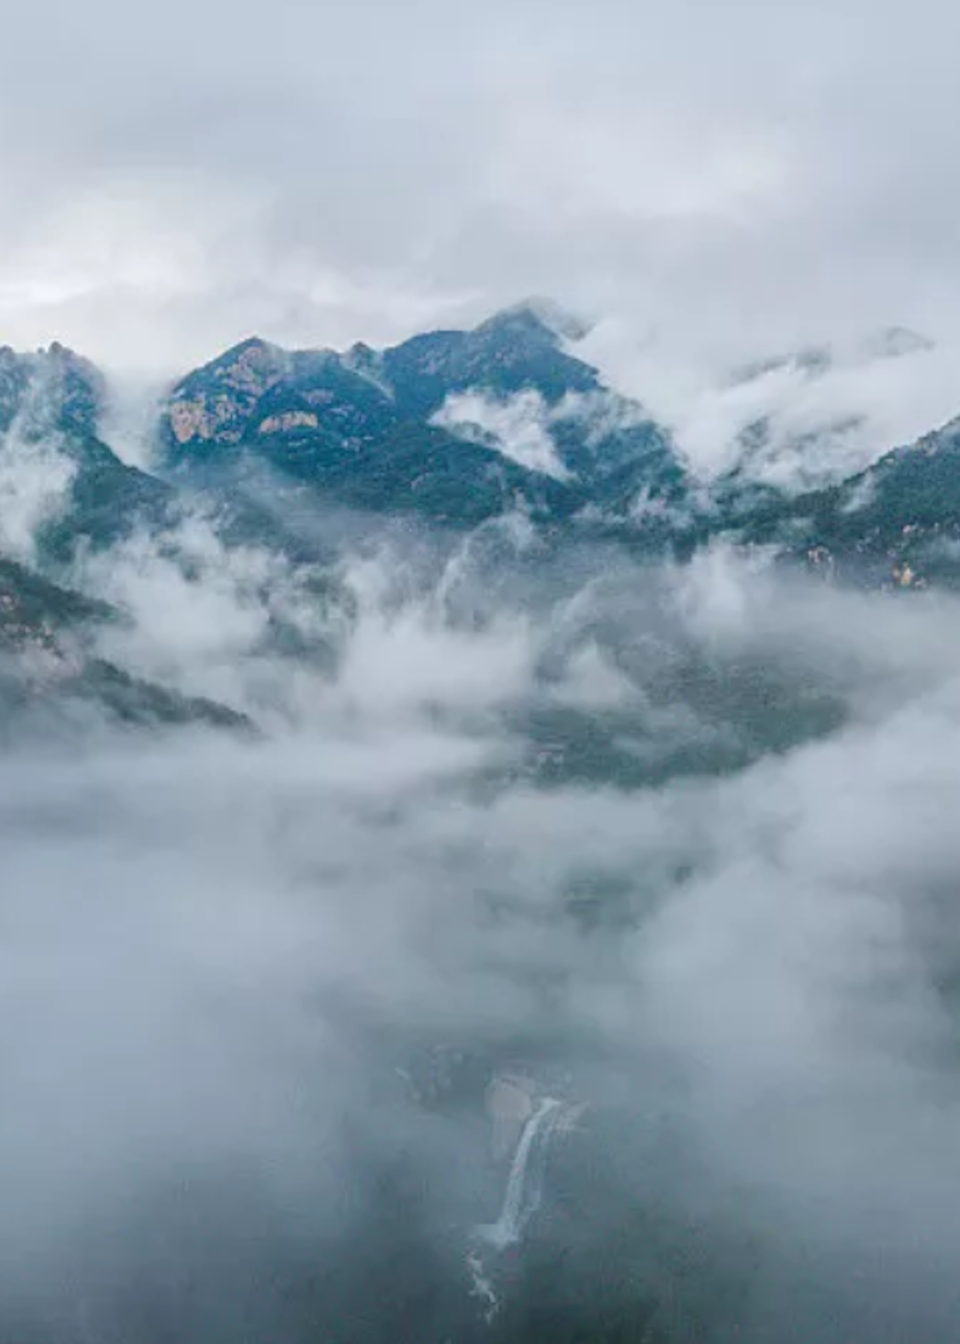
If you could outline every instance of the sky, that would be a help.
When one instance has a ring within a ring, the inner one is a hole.
[[[900,323],[947,341],[957,336],[960,249],[952,197],[960,172],[954,61],[960,16],[945,0],[814,0],[787,6],[751,0],[556,0],[552,3],[360,0],[348,5],[276,0],[268,7],[202,0],[143,7],[112,0],[47,0],[6,14],[0,65],[0,339],[25,348],[60,338],[116,369],[175,373],[253,331],[290,345],[388,341],[433,324],[466,321],[530,293],[545,294],[700,360],[743,355]]]

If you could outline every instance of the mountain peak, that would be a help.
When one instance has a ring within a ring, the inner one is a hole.
[[[55,340],[50,346],[27,353],[18,352],[8,345],[0,346],[0,431],[6,432],[17,418],[21,418],[21,427],[35,433],[58,429],[93,434],[106,400],[106,384],[102,373],[92,362]]]
[[[240,360],[251,365],[271,365],[285,358],[286,354],[283,348],[256,335],[252,335],[231,346],[212,363],[216,365],[231,365]]]
[[[198,374],[202,377],[211,378],[218,384],[231,390],[259,396],[282,377],[290,364],[290,355],[282,348],[256,336],[250,336],[235,345],[189,377],[195,378]]]
[[[238,354],[248,351],[278,351],[280,347],[255,334],[243,338],[227,350],[224,354]]]
[[[577,341],[584,338],[590,330],[589,324],[550,298],[532,296],[495,313],[478,328],[480,332],[507,329],[517,332],[523,331],[556,344],[561,340]]]
[[[41,349],[37,352],[52,359],[61,360],[68,363],[76,361],[85,363],[89,362],[70,347],[63,345],[59,340],[54,340],[46,350]]]

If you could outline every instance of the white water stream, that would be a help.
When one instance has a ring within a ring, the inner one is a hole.
[[[497,1250],[503,1250],[520,1242],[530,1220],[538,1210],[542,1201],[544,1179],[551,1142],[564,1110],[563,1102],[547,1098],[541,1101],[525,1126],[513,1158],[501,1209],[495,1223],[482,1225],[476,1229],[478,1237]]]

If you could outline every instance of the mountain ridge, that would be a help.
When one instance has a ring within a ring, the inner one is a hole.
[[[152,469],[131,468],[100,435],[107,385],[96,367],[59,343],[27,356],[0,347],[0,434],[37,441],[52,434],[75,469],[65,510],[41,533],[40,566],[66,562],[77,545],[108,545],[138,527],[168,527],[184,497],[231,498],[235,535],[282,537],[283,523],[250,505],[250,482],[267,476],[286,483],[309,509],[311,498],[379,515],[405,514],[462,530],[520,508],[536,525],[620,538],[630,544],[681,556],[718,538],[776,550],[831,573],[869,569],[872,581],[902,586],[960,579],[949,551],[960,539],[960,473],[954,420],[888,453],[841,483],[790,495],[775,484],[757,483],[735,468],[707,487],[692,472],[666,426],[657,424],[641,404],[616,392],[577,347],[587,327],[540,300],[528,300],[496,313],[473,328],[426,331],[380,351],[361,342],[346,349],[291,349],[251,334],[177,380],[160,404]],[[787,365],[814,379],[830,364],[832,346],[823,345],[741,371],[754,379]],[[913,354],[926,342],[914,333],[892,327],[877,341],[884,359]]]

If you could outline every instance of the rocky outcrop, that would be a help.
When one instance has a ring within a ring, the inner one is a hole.
[[[287,477],[350,508],[429,517],[446,525],[471,526],[519,508],[542,521],[558,524],[585,510],[602,476],[604,498],[631,494],[633,469],[651,492],[682,490],[683,472],[666,436],[632,403],[628,405],[604,387],[596,370],[564,348],[574,329],[568,324],[548,322],[548,310],[522,304],[469,330],[428,332],[381,352],[358,343],[343,354],[328,350],[284,352],[259,340],[246,341],[179,382],[168,399],[161,435],[169,465],[178,472],[245,480],[263,464],[275,480]],[[534,459],[506,437],[487,440],[437,415],[450,399],[471,391],[491,400],[494,409],[503,405],[510,426],[528,404],[544,417],[543,434],[553,439],[558,465],[554,469],[550,450]],[[604,426],[599,433],[594,398],[601,398]]]
[[[317,415],[313,412],[301,410],[292,410],[268,416],[261,421],[258,427],[258,432],[262,435],[285,433],[297,430],[308,429],[318,429],[320,421]]]
[[[173,436],[177,444],[220,441],[235,442],[242,436],[249,417],[260,399],[282,380],[290,360],[280,349],[256,338],[251,338],[228,351],[211,364],[189,376],[175,390],[167,404],[167,415]]]

